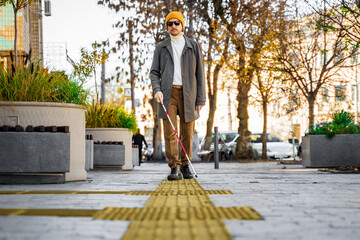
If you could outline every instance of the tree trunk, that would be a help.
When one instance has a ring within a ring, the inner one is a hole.
[[[263,109],[263,124],[262,141],[262,154],[261,158],[263,159],[267,159],[267,143],[266,139],[267,133],[267,103],[265,102],[264,101],[262,105]]]
[[[316,95],[314,94],[309,94],[308,98],[309,108],[309,118],[308,116],[309,122],[309,130],[314,126],[314,122],[316,121],[314,121],[315,117],[314,114],[315,98]]]
[[[162,133],[161,128],[161,122],[159,117],[158,116],[159,104],[154,97],[150,101],[151,106],[152,106],[154,117],[153,139],[153,153],[152,160],[160,161],[164,160],[164,157],[162,153],[161,138]]]
[[[239,135],[236,150],[236,159],[254,159],[254,155],[253,150],[250,143],[251,141],[250,135],[251,133],[248,129],[248,103],[249,99],[248,95],[250,88],[250,84],[243,80],[244,79],[239,79],[237,101],[238,99],[238,109],[239,129],[238,127]]]

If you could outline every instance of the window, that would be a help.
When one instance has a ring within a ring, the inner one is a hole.
[[[356,85],[352,85],[352,90],[351,88],[352,92],[352,101],[357,101],[355,100],[356,98],[358,102],[359,100],[359,90]]]
[[[323,87],[322,90],[322,101],[325,102],[329,102],[329,100],[328,87]]]
[[[345,101],[346,94],[345,90],[345,86],[339,86],[335,87],[335,100],[336,102]]]
[[[337,43],[334,48],[335,53],[333,54],[335,54],[334,61],[335,64],[339,62],[340,61],[344,60],[344,55],[342,43]]]
[[[297,53],[292,53],[290,56],[290,64],[293,66],[291,67],[298,68],[300,67],[299,58],[299,54]]]
[[[351,50],[352,55],[351,58],[351,63],[354,64],[358,62],[358,54],[357,49],[354,45]]]
[[[321,54],[321,65],[324,66],[327,62],[327,52],[325,49]]]

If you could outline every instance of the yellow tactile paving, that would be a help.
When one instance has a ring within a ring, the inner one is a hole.
[[[263,218],[259,215],[256,211],[250,207],[231,207],[227,208],[210,206],[211,207],[158,207],[136,208],[107,207],[103,210],[100,210],[96,212],[93,217],[96,219],[111,220],[142,221],[147,220],[155,221],[168,220],[172,220],[176,219],[181,220],[191,219],[198,220],[217,219],[228,220],[259,220]]]
[[[0,209],[0,215],[17,215],[50,216],[94,217],[94,219],[111,220],[119,220],[132,221],[128,230],[123,237],[124,240],[131,239],[177,239],[231,239],[231,236],[222,220],[261,220],[262,218],[255,210],[248,206],[242,207],[218,207],[214,206],[207,194],[232,194],[231,191],[226,191],[204,190],[200,184],[194,179],[188,180],[184,179],[177,181],[164,181],[153,191],[16,191],[2,191],[0,194],[112,194],[143,195],[151,195],[144,208],[129,208],[107,207],[102,210],[78,210],[56,209]]]
[[[107,208],[102,211],[97,213],[93,218],[100,219],[122,219],[127,218],[126,220],[133,221],[129,227],[128,232],[123,236],[122,240],[135,239],[208,239],[231,239],[231,236],[222,220],[226,219],[249,220],[259,220],[263,218],[254,210],[250,207],[234,207],[226,208],[214,206],[206,193],[211,191],[205,191],[195,179],[185,180],[177,181],[163,181],[157,188],[151,196],[144,208],[133,210],[134,211],[118,208]],[[226,190],[224,193],[229,194]]]

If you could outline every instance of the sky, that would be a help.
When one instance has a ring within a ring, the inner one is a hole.
[[[68,54],[70,58],[76,62],[80,61],[80,50],[83,46],[90,51],[92,49],[90,45],[96,41],[100,42],[109,38],[112,39],[116,37],[116,30],[112,26],[119,18],[115,13],[106,7],[97,4],[98,0],[51,0],[51,16],[43,16],[43,39],[44,43],[66,43]],[[117,63],[115,56],[106,63],[106,79],[112,76]],[[88,79],[85,85],[88,88],[93,87],[95,83],[94,79]],[[100,66],[97,69],[97,83],[100,84]]]
[[[90,48],[92,43],[96,41],[102,41],[115,34],[116,30],[112,28],[112,24],[116,21],[115,14],[107,8],[97,5],[97,0],[51,0],[51,16],[43,18],[43,32],[44,42],[66,42],[69,56],[74,60],[79,59],[80,57],[80,51],[81,47],[85,47]]]

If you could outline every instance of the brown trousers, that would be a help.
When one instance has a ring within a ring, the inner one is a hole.
[[[195,121],[185,122],[184,117],[184,105],[183,92],[182,87],[173,85],[169,105],[167,111],[171,120],[188,155],[189,159],[193,158],[192,157],[192,150],[193,136],[195,125]],[[169,159],[168,166],[171,168],[181,165],[181,166],[185,166],[189,164],[189,163],[183,150],[179,143],[174,131],[168,119],[163,119],[166,157]],[[180,135],[178,132],[177,125],[177,114],[180,118]],[[179,157],[179,150],[180,152],[180,160]]]

